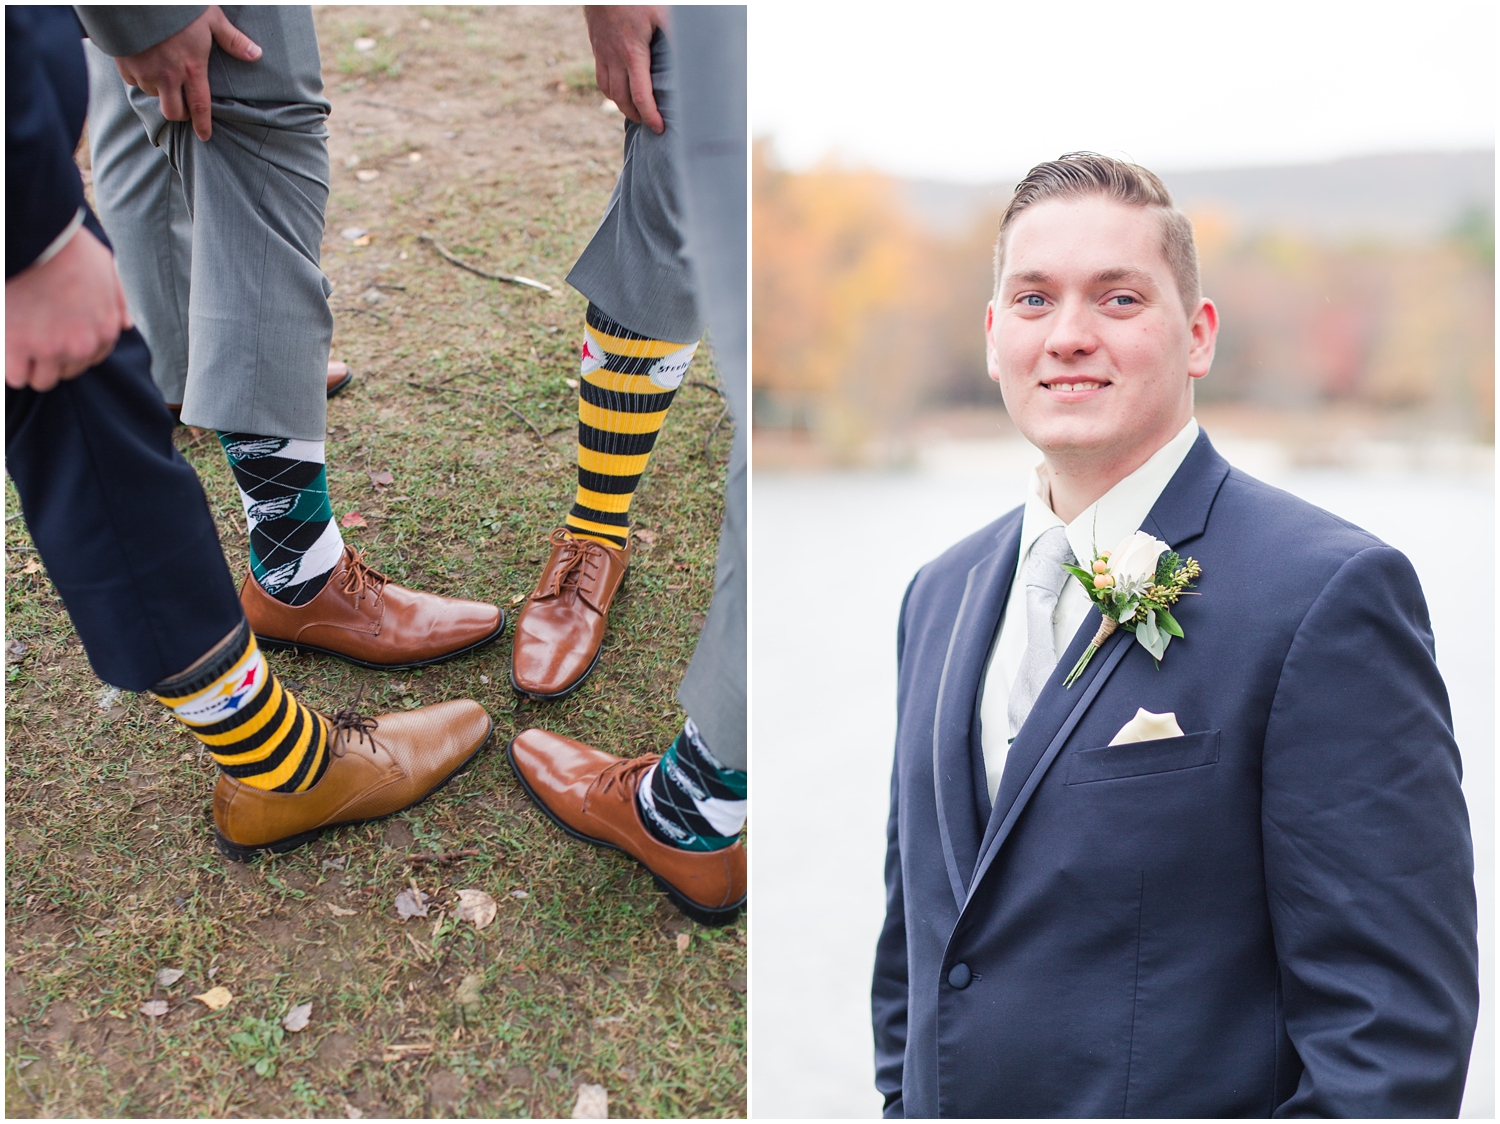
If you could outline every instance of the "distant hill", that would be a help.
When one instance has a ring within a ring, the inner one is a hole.
[[[1426,240],[1450,231],[1466,211],[1478,206],[1493,211],[1495,193],[1495,152],[1490,150],[1447,153],[1409,153],[1348,158],[1326,163],[1162,174],[1178,205],[1189,211],[1211,208],[1228,212],[1246,230],[1281,228],[1335,241],[1361,237],[1402,240]],[[950,236],[964,232],[980,215],[1003,207],[1014,189],[1014,181],[985,185],[963,185],[929,181],[901,181],[902,194],[913,215],[933,233]]]

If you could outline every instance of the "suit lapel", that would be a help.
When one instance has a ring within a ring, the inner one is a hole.
[[[979,846],[979,858],[969,885],[971,893],[988,869],[1038,785],[1084,714],[1135,642],[1133,635],[1119,629],[1094,656],[1082,677],[1066,690],[1061,685],[1097,630],[1102,617],[1096,608],[1084,620],[1012,745],[992,812]],[[1230,469],[1202,432],[1141,526],[1176,549],[1204,534],[1211,506]]]
[[[997,549],[974,566],[967,574],[964,593],[951,631],[940,680],[933,727],[934,786],[940,837],[950,887],[959,908],[966,899],[969,883],[979,852],[980,821],[976,815],[971,744],[974,705],[1016,568],[1022,517],[1018,510],[1011,521],[999,529]]]

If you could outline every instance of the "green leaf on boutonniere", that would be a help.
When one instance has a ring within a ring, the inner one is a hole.
[[[1138,642],[1149,651],[1155,660],[1160,661],[1171,639],[1170,635],[1156,626],[1156,610],[1148,610],[1144,619],[1137,622],[1135,632]]]
[[[1175,619],[1166,608],[1157,608],[1155,612],[1157,625],[1168,634],[1182,639],[1185,635]]]

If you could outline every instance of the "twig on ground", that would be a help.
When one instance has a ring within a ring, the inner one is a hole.
[[[389,326],[389,320],[385,317],[371,310],[360,308],[353,306],[341,306],[333,309],[333,311],[358,313],[370,316]]]
[[[723,398],[724,394],[723,390],[717,385],[703,380],[695,379],[686,380],[685,385],[706,389],[711,391]]]
[[[492,400],[497,402],[523,422],[540,441],[545,441],[545,437],[538,428],[522,413],[501,396],[483,391],[426,384],[414,379],[405,379],[404,381],[418,388],[434,392],[467,394]]]
[[[718,429],[728,414],[729,408],[727,401],[717,419],[709,430],[704,442],[703,453],[705,459],[709,459],[709,447],[712,440]]]
[[[407,862],[414,864],[434,863],[445,864],[464,858],[478,856],[482,852],[476,848],[466,848],[460,850],[428,855],[420,854],[407,856]]]
[[[405,292],[407,286],[401,285],[375,282],[373,287],[380,289],[386,289]]]
[[[5,522],[8,523],[13,521],[21,516],[22,512],[18,512],[13,514],[6,517]]]
[[[510,275],[490,272],[474,266],[457,257],[430,234],[421,233],[419,239],[430,243],[445,260],[458,267],[485,278],[497,281],[531,287],[550,293],[554,290],[544,283],[518,275]]]
[[[366,98],[353,99],[356,103],[383,109],[387,109],[414,115],[433,121],[438,121],[436,117],[423,111],[400,105]]]

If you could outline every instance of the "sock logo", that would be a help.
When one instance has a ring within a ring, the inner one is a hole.
[[[299,496],[291,494],[256,502],[246,509],[248,519],[255,523],[276,519],[286,515],[296,506]]]
[[[649,371],[649,377],[652,384],[666,390],[675,390],[680,386],[698,345],[695,342],[658,360]]]
[[[587,375],[599,369],[603,364],[605,360],[603,349],[593,337],[586,327],[581,357],[581,375]]]
[[[225,452],[233,460],[255,459],[271,456],[283,450],[289,443],[288,439],[272,437],[257,437],[246,440],[236,440],[225,443]]]

